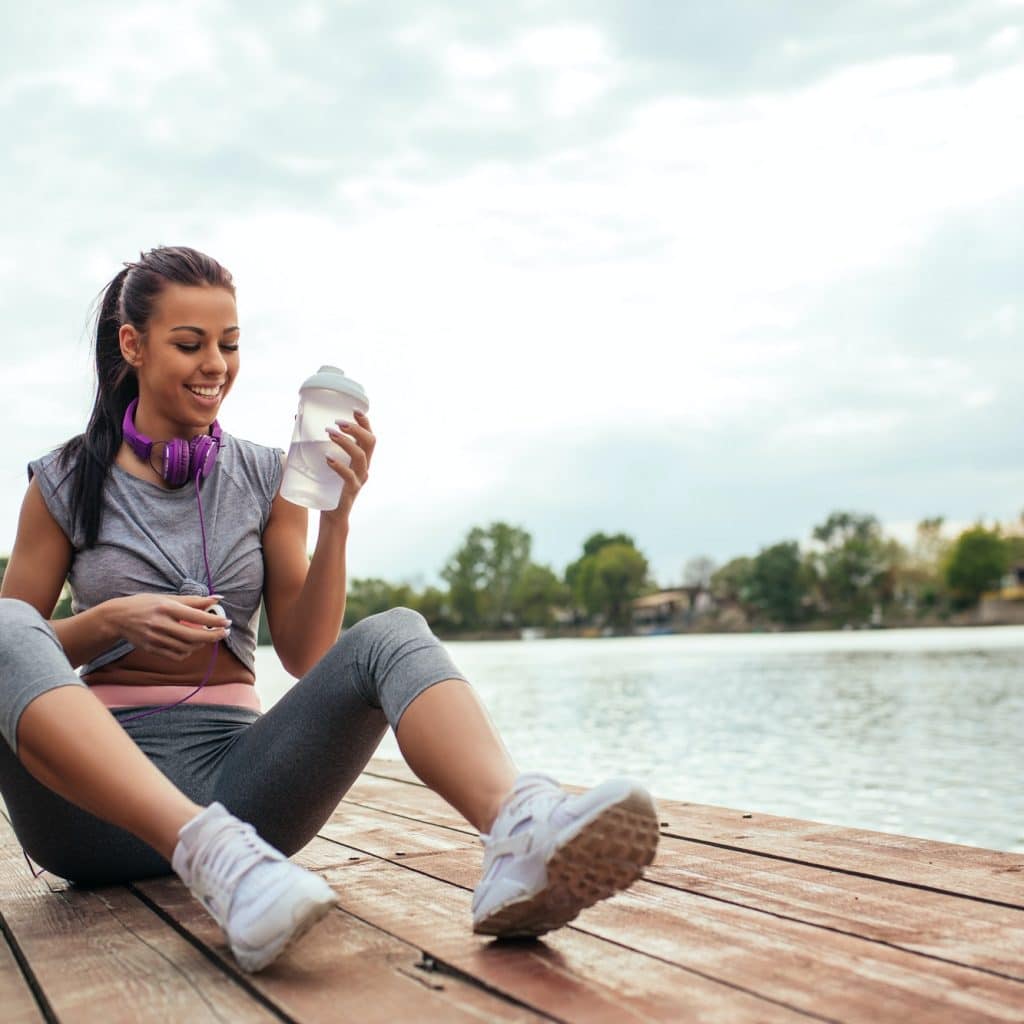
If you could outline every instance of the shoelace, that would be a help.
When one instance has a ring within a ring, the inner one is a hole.
[[[235,885],[247,871],[264,859],[274,859],[258,837],[253,825],[225,819],[209,826],[209,831],[204,837],[204,844],[190,865],[193,882],[192,887],[203,904],[222,918],[226,917]]]
[[[511,825],[506,834],[510,834],[517,824],[527,816],[522,813],[528,803],[538,798],[545,798],[544,803],[550,814],[569,798],[570,794],[560,788],[554,778],[540,774],[531,776],[530,781],[524,783],[516,790],[499,812],[494,824],[496,826],[502,818],[511,820]],[[491,839],[494,833],[494,825],[490,834],[481,834],[480,839],[485,843]]]

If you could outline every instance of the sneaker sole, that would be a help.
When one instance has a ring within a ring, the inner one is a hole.
[[[256,972],[268,966],[295,944],[337,904],[337,896],[330,898],[315,898],[306,900],[295,906],[293,914],[293,928],[276,943],[258,950],[237,949],[232,947],[233,955],[241,968],[250,973]]]
[[[565,925],[586,908],[628,887],[643,876],[644,868],[653,861],[659,837],[658,820],[653,801],[645,791],[634,789],[625,797],[608,806],[556,845],[546,861],[547,882],[538,892],[499,906],[473,926],[474,933],[492,935],[504,938],[535,937]]]

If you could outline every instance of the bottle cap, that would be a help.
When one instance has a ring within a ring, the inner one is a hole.
[[[361,385],[346,376],[340,368],[326,364],[321,366],[317,372],[303,382],[300,390],[318,388],[332,390],[347,394],[369,408],[369,402],[365,392]]]

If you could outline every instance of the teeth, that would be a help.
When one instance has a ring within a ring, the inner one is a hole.
[[[206,397],[215,397],[221,389],[221,387],[205,388],[194,386],[188,386],[190,391],[199,395]]]

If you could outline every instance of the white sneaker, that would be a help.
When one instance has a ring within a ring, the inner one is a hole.
[[[539,935],[572,921],[581,910],[628,887],[643,875],[643,869],[653,861],[659,835],[655,806],[649,792],[628,778],[615,778],[575,797],[564,791],[552,777],[539,773],[522,773],[497,816],[489,834],[480,834],[485,848],[482,879],[473,893],[473,932],[506,937]]]
[[[285,855],[259,837],[254,826],[235,817],[217,800],[179,830],[179,841],[173,853],[172,867],[189,889],[223,929],[236,959],[244,971],[255,972],[267,966],[327,913],[338,901],[332,889],[320,876],[289,861]]]

